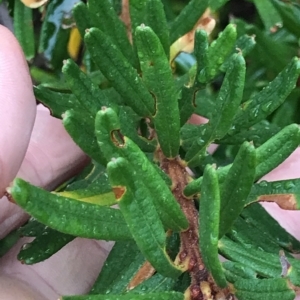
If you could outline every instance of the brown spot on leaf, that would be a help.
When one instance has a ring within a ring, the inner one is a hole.
[[[113,187],[112,189],[114,193],[116,200],[119,201],[123,196],[126,191],[126,188],[124,187],[119,186],[121,187]]]
[[[111,139],[114,144],[118,147],[123,147],[125,143],[124,137],[121,133],[120,130],[112,130],[111,133]]]
[[[147,260],[138,271],[133,278],[129,283],[127,287],[127,290],[130,290],[134,288],[143,282],[148,279],[155,273],[155,269],[152,266]]]
[[[274,202],[281,208],[287,210],[297,210],[298,205],[296,197],[295,198],[294,194],[273,194],[271,195],[261,195],[258,199],[258,201],[273,202]]]

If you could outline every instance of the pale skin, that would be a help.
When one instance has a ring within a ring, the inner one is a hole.
[[[5,189],[13,179],[17,176],[43,188],[50,189],[71,176],[89,161],[84,154],[74,143],[65,131],[60,120],[53,118],[45,108],[40,107],[36,108],[35,100],[32,91],[32,85],[28,71],[27,65],[19,45],[12,34],[0,25],[0,117],[2,124],[2,131],[0,135],[0,196],[4,196]],[[104,242],[77,238],[59,252],[44,262],[31,266],[22,265],[15,257],[25,240],[23,239],[4,256],[0,260],[0,299],[13,300],[17,299],[44,300],[53,300],[58,299],[59,295],[82,294],[87,293],[95,280],[112,244]],[[3,197],[0,201],[0,238],[4,237],[10,231],[26,221],[28,217],[22,210]],[[298,149],[280,166],[264,178],[267,180],[276,180],[300,177],[300,150]],[[281,224],[300,240],[299,212],[282,212],[274,205],[268,204],[270,212],[279,219]],[[200,123],[199,117],[194,116],[192,122]]]

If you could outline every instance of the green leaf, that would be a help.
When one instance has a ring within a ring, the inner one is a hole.
[[[150,138],[144,137],[138,133],[138,129],[140,129],[140,125],[142,120],[142,118],[137,115],[130,107],[122,106],[119,111],[119,116],[121,132],[126,136],[130,138],[136,145],[138,145],[141,150],[145,152],[153,152],[157,146],[157,140],[150,136],[148,137]],[[149,125],[146,121],[147,130],[151,130],[149,127]]]
[[[224,136],[225,137],[220,140],[219,140],[215,142],[219,144],[234,145],[241,145],[244,141],[253,142],[253,143],[256,147],[261,145],[264,143],[273,136],[279,132],[281,128],[278,126],[265,120],[262,121],[252,126],[248,129],[243,129],[235,134],[232,135],[228,134]],[[286,114],[286,109],[285,112]]]
[[[236,42],[235,46],[233,47],[232,54],[227,57],[224,62],[220,68],[220,69],[222,72],[226,72],[231,62],[232,56],[238,52],[239,53],[240,53],[245,57],[253,50],[256,44],[255,37],[254,35],[250,36],[246,34],[244,34],[237,39]]]
[[[209,2],[209,6],[212,10],[216,11],[217,10],[227,3],[230,0],[210,0]]]
[[[243,278],[248,279],[255,279],[257,274],[256,273],[255,271],[245,265],[242,264],[229,261],[226,261],[222,263],[222,267],[223,267],[226,278],[229,282],[233,283],[239,279]]]
[[[181,274],[181,270],[177,269],[166,253],[166,238],[164,229],[151,198],[149,199],[147,192],[139,183],[135,183],[131,177],[133,171],[129,163],[123,158],[119,157],[108,163],[107,167],[109,178],[117,199],[120,208],[131,233],[135,240],[139,248],[146,258],[157,271],[167,277],[176,278]]]
[[[224,288],[228,285],[218,255],[219,219],[220,221],[220,194],[217,174],[215,169],[211,166],[207,165],[204,172],[200,202],[199,215],[199,245],[204,263],[210,272],[219,287]]]
[[[280,164],[297,148],[300,143],[300,132],[298,124],[292,124],[285,127],[256,150],[257,164],[255,180],[261,179],[260,178],[271,171]]]
[[[89,11],[87,7],[83,2],[78,2],[80,3],[75,4],[72,12],[78,29],[82,38],[84,38],[85,32],[88,28],[92,27],[91,24],[91,20],[89,15]]]
[[[275,7],[280,15],[282,19],[284,28],[288,30],[290,32],[298,37],[300,37],[300,27],[299,29],[300,24],[299,20],[300,14],[300,7],[298,3],[285,3],[281,1],[275,0],[271,0],[272,3]]]
[[[198,81],[201,83],[207,83],[212,79],[219,73],[219,69],[231,52],[236,42],[236,37],[237,35],[236,30],[236,26],[230,23],[219,35],[217,39],[213,41],[208,49],[207,58],[207,67],[201,71],[198,75]]]
[[[43,261],[47,259],[57,252],[67,244],[72,241],[76,237],[71,235],[58,232],[46,226],[41,234],[37,235],[35,239],[31,242],[23,245],[17,257],[19,261],[24,264],[31,265]]]
[[[260,204],[255,203],[248,206],[242,211],[241,215],[247,223],[257,228],[260,232],[263,227],[264,234],[270,239],[278,244],[281,248],[285,249],[290,252],[296,253],[300,253],[300,242],[291,235],[283,228],[280,225],[276,220],[272,218]]]
[[[13,21],[14,19],[14,33],[20,44],[27,60],[33,59],[35,55],[35,43],[33,26],[32,15],[32,9],[26,6],[19,0],[14,0],[14,9],[13,13],[14,15]]]
[[[225,236],[219,241],[219,250],[221,255],[230,260],[236,262],[246,265],[250,268],[254,270],[260,275],[264,277],[274,277],[280,278],[282,269],[280,262],[278,253],[275,254],[266,252],[262,250],[257,248],[256,245],[245,245],[238,243],[234,242]]]
[[[129,139],[125,137],[119,132],[120,124],[117,115],[111,108],[100,110],[96,117],[96,134],[99,146],[108,161],[113,158],[124,157],[130,164],[134,170],[130,177],[136,182],[138,182],[146,187],[145,193],[151,198],[156,208],[163,223],[167,229],[171,229],[176,231],[180,231],[188,227],[188,223],[177,201],[176,201],[169,188],[165,183],[164,180],[153,165],[139,148]],[[119,140],[121,137],[122,141]]]
[[[98,146],[96,137],[94,131],[94,116],[89,116],[83,117],[83,114],[79,111],[69,110],[64,113],[63,119],[63,123],[65,128],[72,138],[77,145],[87,154],[93,159],[99,163],[105,166],[106,161]]]
[[[300,142],[300,132],[299,128],[297,124],[288,125],[262,145],[256,149],[256,158],[257,165],[256,169],[255,180],[257,180],[263,176],[271,171],[286,159],[298,146]],[[184,194],[188,197],[201,191],[202,176],[200,177],[190,183],[186,186],[184,190]],[[232,165],[228,165],[217,169],[220,183],[224,181],[231,166]]]
[[[80,110],[80,104],[79,104],[77,99],[74,94],[69,93],[65,93],[54,91],[41,85],[34,87],[34,91],[35,97],[51,110],[51,115],[57,118],[62,118],[62,114],[69,110],[69,109]]]
[[[255,95],[252,99],[242,104],[242,106],[236,116],[233,123],[232,132],[238,131],[242,128],[248,128],[252,125],[264,119],[280,106],[295,87],[298,78],[300,73],[300,64],[298,58],[294,58],[278,76],[271,82],[261,91]]]
[[[91,174],[89,174],[87,180],[84,180],[88,183],[83,188],[75,189],[70,190],[70,189],[65,190],[62,192],[56,192],[56,194],[62,196],[78,200],[85,202],[93,203],[99,205],[111,206],[117,202],[111,188],[110,184],[108,180],[107,173],[102,172],[93,181],[87,182],[89,177],[91,177]]]
[[[254,185],[253,186],[247,200],[247,204],[258,201],[273,201],[277,203],[282,209],[295,210],[300,210],[300,179],[292,179],[290,180],[275,181],[273,182],[262,181]]]
[[[40,222],[60,232],[77,236],[89,238],[111,240],[126,240],[132,238],[130,233],[120,211],[117,209],[96,205],[89,203],[85,203],[53,194],[32,185],[21,179],[18,178],[14,180],[12,187],[9,188],[9,192],[19,206]]]
[[[131,22],[131,29],[134,48],[136,45],[135,32],[137,27],[143,24],[148,25],[152,29],[159,39],[163,47],[166,56],[169,58],[170,49],[169,32],[163,3],[159,0],[151,0],[147,1],[141,0],[131,0],[129,3],[129,7]]]
[[[152,293],[141,295],[130,294],[120,295],[96,295],[74,296],[64,296],[60,299],[62,300],[151,300],[155,299],[166,300],[184,300],[184,296],[182,293],[174,292],[162,292],[158,293]]]
[[[39,222],[35,219],[31,217],[26,224],[21,227],[18,229],[20,236],[33,237],[35,237],[41,234],[44,230],[45,229],[45,225]]]
[[[164,50],[158,38],[150,27],[149,27],[143,25],[136,28],[136,44],[141,67],[143,74],[143,81],[154,98],[156,110],[153,120],[160,145],[164,154],[171,159],[177,156],[179,148],[179,135],[180,125],[178,104],[174,80],[172,75],[172,71],[170,67],[169,62],[164,52]]]
[[[235,221],[230,231],[226,235],[234,241],[244,245],[256,245],[256,247],[270,253],[278,253],[281,249],[276,240],[276,236],[270,236],[267,232],[263,231],[252,224],[247,222],[247,219],[241,218],[243,217],[238,217]]]
[[[133,52],[131,45],[127,36],[125,24],[120,20],[115,11],[109,0],[104,0],[100,1],[96,0],[89,0],[88,4],[88,8],[92,27],[95,27],[99,29],[108,36],[109,36],[113,43],[118,46],[118,48],[127,60],[132,64],[134,63]]]
[[[262,299],[267,300],[294,300],[296,295],[289,283],[288,279],[282,278],[276,278],[272,279],[242,279],[238,280],[234,283],[234,287],[236,291],[236,295],[239,299],[248,300]]]
[[[208,51],[209,47],[208,42],[208,35],[206,31],[204,30],[196,30],[195,33],[195,38],[194,53],[197,63],[197,69],[196,74],[199,74],[200,71],[204,69],[208,66]]]
[[[134,241],[117,241],[110,252],[100,273],[89,294],[120,294],[126,292],[128,285],[139,269],[145,262],[145,259]]]
[[[121,95],[129,106],[140,116],[152,116],[155,112],[154,100],[144,85],[139,75],[126,59],[117,47],[108,36],[96,28],[92,28],[85,34],[85,41],[92,58],[101,71],[120,95]]]
[[[193,0],[188,3],[176,18],[171,24],[170,27],[170,41],[171,45],[173,43],[179,38],[188,32],[193,29],[194,26],[200,18],[205,11],[208,6],[209,0]]]
[[[174,279],[165,277],[158,273],[157,273],[151,277],[140,284],[135,288],[129,291],[129,293],[134,294],[153,293],[170,291],[173,290],[174,286],[176,282]]]
[[[9,233],[3,238],[0,241],[0,257],[2,257],[4,255],[16,244],[20,237],[20,234],[18,230],[14,230]]]
[[[196,137],[194,142],[186,154],[185,159],[190,166],[195,166],[203,154],[207,147],[214,139],[218,139],[222,137],[227,133],[231,126],[233,118],[241,102],[245,77],[245,62],[242,56],[237,54],[233,57],[232,64],[226,73],[224,80],[216,100],[216,107],[215,112],[211,117],[209,123],[201,126],[202,135]]]
[[[254,179],[256,167],[256,154],[255,149],[252,145],[247,142],[245,142],[241,147],[228,173],[224,182],[220,187],[221,198],[220,219],[219,237],[222,237],[225,233],[229,231],[234,222],[239,215],[243,209],[247,202],[247,196],[249,195]]]
[[[80,104],[80,111],[83,111],[90,116],[95,117],[97,111],[101,109],[102,106],[107,106],[111,104],[109,99],[107,99],[106,95],[100,90],[98,86],[94,84],[90,78],[83,72],[79,68],[74,61],[70,60],[65,61],[63,66],[62,71],[71,90],[78,100]]]
[[[281,18],[279,14],[271,2],[273,1],[265,0],[251,0],[253,1],[264,24],[266,30],[270,30],[272,27],[281,22]]]

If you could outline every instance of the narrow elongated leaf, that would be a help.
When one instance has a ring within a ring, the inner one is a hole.
[[[234,135],[230,135],[230,131],[223,139],[217,141],[218,144],[240,145],[245,141],[253,142],[253,143],[256,147],[260,146],[273,136],[279,132],[281,128],[273,123],[269,123],[266,119],[252,126],[248,129],[242,130]],[[285,112],[286,114],[286,109]]]
[[[131,280],[142,265],[146,261],[143,255],[138,248],[134,241],[117,241],[114,246],[110,252],[100,273],[98,277],[91,290],[90,294],[121,294],[125,292],[128,285]]]
[[[126,28],[122,21],[120,20],[115,11],[109,0],[104,0],[100,1],[96,0],[90,0],[88,3],[88,8],[92,26],[97,28],[104,32],[106,35],[110,37],[114,44],[118,46],[118,48],[127,60],[132,64],[134,63],[133,54],[132,48],[127,36]]]
[[[26,6],[19,0],[15,0],[14,3],[14,19],[13,17],[14,23],[14,33],[20,44],[27,60],[31,60],[35,55],[35,44],[33,26],[32,13],[32,9]]]
[[[96,295],[74,296],[64,296],[60,299],[62,300],[151,300],[155,299],[166,300],[184,300],[184,296],[182,293],[174,292],[162,292],[158,293],[152,293],[140,295],[131,294],[119,295]]]
[[[233,50],[232,51],[232,55],[229,56],[224,62],[220,68],[220,69],[222,72],[226,72],[226,71],[229,66],[231,62],[232,56],[233,55],[238,52],[239,53],[240,53],[245,57],[251,52],[256,44],[255,37],[254,35],[250,36],[246,34],[241,36],[236,40],[236,43]]]
[[[237,280],[242,278],[249,279],[255,279],[257,274],[256,273],[256,272],[247,266],[242,264],[229,261],[226,261],[222,263],[222,267],[223,267],[226,278],[229,282],[233,283]]]
[[[137,145],[138,145],[141,150],[145,152],[153,152],[157,146],[157,140],[151,137],[149,138],[144,137],[139,134],[138,129],[139,129],[142,118],[137,115],[130,107],[125,106],[121,107],[120,106],[119,115],[120,125],[121,131],[124,135],[128,137]],[[145,125],[148,126],[148,124]]]
[[[82,2],[80,2],[76,4],[75,5],[72,12],[78,29],[82,38],[83,38],[85,34],[85,30],[91,27],[91,22],[88,9],[86,5]]]
[[[115,197],[113,193],[106,173],[102,173],[97,177],[91,183],[87,183],[87,186],[82,188],[69,190],[64,190],[66,191],[55,193],[65,197],[96,204],[110,206],[116,203]]]
[[[298,124],[292,124],[287,126],[275,135],[262,145],[256,149],[257,165],[255,177],[255,180],[257,180],[272,170],[285,160],[300,144],[300,132]]]
[[[196,58],[197,64],[197,69],[196,74],[199,74],[199,72],[207,67],[208,63],[208,47],[209,49],[208,40],[208,35],[206,31],[204,30],[196,30],[195,33],[195,39],[194,54]]]
[[[244,220],[249,224],[257,228],[257,230],[261,231],[261,228],[264,228],[264,234],[268,236],[272,240],[276,242],[281,248],[285,249],[290,252],[296,253],[300,253],[300,242],[291,235],[283,228],[279,224],[276,220],[271,217],[262,206],[257,203],[255,203],[248,206],[242,211],[241,215]]]
[[[146,189],[146,194],[151,197],[154,204],[164,225],[169,229],[180,231],[188,227],[188,223],[178,203],[175,199],[170,190],[156,169],[141,150],[130,139],[123,137],[120,143],[115,135],[119,134],[120,124],[117,115],[112,109],[108,108],[98,112],[96,119],[96,134],[99,146],[107,160],[111,160],[112,158],[123,157],[128,161],[134,170],[130,177],[136,182],[145,185]]]
[[[275,0],[271,0],[272,3],[275,7],[279,13],[282,19],[284,28],[286,29],[298,37],[300,37],[300,30],[299,26],[300,24],[299,20],[300,12],[300,8],[298,3],[286,3],[281,1]]]
[[[16,244],[20,237],[20,232],[19,234],[18,230],[14,230],[9,233],[3,238],[0,241],[0,257],[2,257],[4,255]]]
[[[94,129],[94,116],[89,116],[83,117],[82,113],[79,112],[81,111],[67,110],[63,117],[63,123],[65,128],[72,138],[77,145],[86,153],[92,158],[100,164],[105,165],[106,161],[97,144],[97,140],[95,136]]]
[[[170,66],[160,41],[151,28],[143,25],[136,28],[136,44],[141,67],[143,74],[143,81],[154,98],[156,110],[154,117],[154,123],[159,142],[163,152],[168,157],[173,158],[178,154],[179,146],[179,135],[180,125],[178,104],[175,86],[175,84]]]
[[[275,254],[266,252],[257,248],[255,245],[243,245],[239,243],[234,242],[225,236],[219,241],[219,249],[220,253],[226,258],[232,261],[240,263],[246,265],[257,272],[260,275],[266,277],[280,277],[282,269],[280,262],[278,253]]]
[[[220,210],[220,193],[217,175],[216,171],[213,167],[208,165],[205,169],[203,179],[199,213],[199,245],[205,266],[208,268],[212,275],[218,286],[224,288],[228,285],[218,255],[218,242],[219,232]]]
[[[30,243],[24,244],[20,251],[18,255],[18,260],[25,264],[29,265],[37,263],[46,260],[75,238],[75,236],[58,232],[48,227],[43,230],[43,232],[39,235]]]
[[[281,163],[297,148],[300,143],[300,131],[298,125],[292,124],[287,126],[275,135],[262,145],[256,149],[256,159],[257,165],[255,175],[255,180],[257,180],[263,176],[271,171]],[[202,176],[188,184],[184,191],[185,196],[190,196],[197,193],[201,191]],[[227,175],[231,165],[227,165],[227,166],[220,168],[217,170],[220,182],[223,182]]]
[[[276,240],[276,236],[270,236],[267,232],[263,231],[252,224],[247,222],[247,219],[241,218],[243,217],[238,217],[235,221],[231,229],[226,235],[231,239],[236,242],[238,242],[245,245],[250,244],[256,245],[256,247],[270,253],[278,253],[282,248],[278,244]]]
[[[160,0],[150,0],[145,2],[147,2],[147,21],[145,24],[151,28],[157,36],[158,37],[166,55],[168,59],[169,58],[170,50],[170,46],[169,33],[166,16],[164,11],[164,7],[162,1]]]
[[[271,2],[273,1],[265,0],[253,0],[254,3],[263,22],[266,30],[269,30],[278,23],[282,22],[281,21],[281,18],[279,14]]]
[[[166,253],[166,240],[165,231],[151,199],[150,199],[141,186],[135,184],[131,177],[133,170],[127,161],[123,158],[118,158],[108,163],[107,167],[109,178],[116,196],[120,209],[139,248],[146,258],[157,271],[167,277],[175,278],[179,276],[181,271],[177,269]]]
[[[108,36],[96,28],[92,28],[85,34],[85,41],[92,58],[101,71],[120,95],[124,98],[127,104],[140,116],[152,116],[155,112],[155,107],[153,98],[147,90],[137,72],[130,64],[117,47]]]
[[[58,231],[76,236],[98,239],[113,240],[126,240],[132,238],[121,212],[117,209],[82,202],[52,194],[40,188],[31,185],[25,181],[18,178],[14,180],[12,187],[9,188],[9,192],[17,203],[26,211],[40,222]]]
[[[51,115],[52,115],[57,118],[62,118],[62,114],[69,110],[69,109],[80,110],[80,104],[79,104],[77,99],[74,94],[68,93],[64,93],[50,90],[49,88],[44,87],[41,85],[34,87],[34,91],[35,97],[51,110]]]
[[[195,86],[190,86],[189,84],[183,86],[181,92],[181,96],[178,103],[180,111],[180,125],[183,126],[188,120],[191,116],[195,110],[196,105],[195,103],[195,99],[199,88]]]
[[[253,299],[276,300],[294,300],[296,295],[290,284],[288,280],[284,278],[276,278],[272,279],[241,279],[237,280],[234,284],[234,288],[236,289],[236,296],[240,299],[250,300]]]
[[[205,11],[208,6],[209,0],[191,0],[186,6],[180,13],[175,20],[171,23],[170,28],[170,40],[171,44],[186,33],[193,29],[194,26],[200,18],[201,16]]]
[[[215,112],[210,119],[209,123],[202,126],[203,131],[203,135],[197,138],[186,154],[185,160],[188,161],[189,166],[195,166],[198,162],[207,146],[215,139],[221,138],[229,131],[235,114],[241,102],[245,77],[245,62],[242,56],[237,53],[233,58],[231,66],[226,73],[225,77],[216,101],[216,107]]]
[[[104,93],[102,93],[98,86],[94,84],[90,78],[83,72],[79,68],[75,63],[75,62],[71,60],[67,60],[64,64],[62,71],[65,76],[69,86],[74,95],[76,96],[80,105],[80,110],[91,116],[95,117],[97,111],[101,109],[102,106],[107,106],[111,103]]]
[[[247,200],[249,204],[253,202],[259,201],[276,202],[282,209],[295,210],[300,209],[300,179],[292,179],[290,180],[275,181],[273,182],[261,181],[261,182],[253,186]]]
[[[226,59],[231,52],[236,42],[236,35],[237,35],[235,26],[233,24],[229,24],[219,35],[217,39],[213,41],[208,49],[207,58],[207,67],[201,71],[198,77],[198,81],[201,83],[205,83],[208,82],[216,76],[219,71],[219,69]]]
[[[27,223],[18,229],[20,236],[33,237],[35,237],[39,235],[44,231],[45,227],[45,225],[39,222],[35,219],[31,217]]]
[[[136,28],[142,24],[149,26],[153,30],[160,40],[165,52],[166,56],[169,57],[170,50],[169,33],[164,7],[162,1],[158,0],[151,0],[147,1],[141,0],[130,0],[129,5],[132,38],[134,47],[136,46],[135,35]]]
[[[196,106],[196,96],[199,90],[199,87],[195,85],[195,78],[198,73],[207,66],[207,58],[208,40],[206,31],[202,30],[196,30],[195,35],[195,47],[194,54],[196,57],[197,65],[196,69],[192,67],[188,75],[188,81],[184,82],[181,88],[181,96],[179,100],[180,118],[180,125],[183,126],[187,121],[195,110]]]
[[[247,142],[245,142],[241,147],[228,173],[224,182],[221,186],[221,199],[220,220],[219,237],[222,237],[231,227],[236,219],[239,215],[243,209],[247,202],[247,196],[249,195],[254,179],[256,167],[256,154],[255,149],[252,145]]]
[[[135,288],[129,291],[129,293],[134,294],[153,293],[170,291],[173,290],[176,280],[161,275],[161,274],[157,273],[150,278],[146,280]]]
[[[210,0],[209,3],[209,7],[213,10],[217,10],[227,3],[230,0]]]
[[[242,107],[234,119],[232,131],[237,131],[243,128],[248,128],[252,125],[264,119],[280,106],[295,87],[298,78],[300,73],[300,64],[298,58],[294,58],[276,78],[265,87],[262,91],[255,95],[253,99],[247,102],[243,103]]]

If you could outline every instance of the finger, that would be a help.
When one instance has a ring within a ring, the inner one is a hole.
[[[43,295],[43,297],[31,299],[57,299],[59,295],[64,295],[85,294],[90,290],[97,277],[104,262],[113,243],[109,242],[91,240],[78,238],[71,242],[58,252],[45,261],[31,266],[22,264],[15,259],[21,246],[26,242],[24,238],[8,253],[0,259],[1,273],[17,280],[22,280],[26,285],[33,289],[28,289],[28,293],[37,290]],[[5,299],[5,291],[0,290],[0,299]],[[3,279],[0,276],[0,287]]]
[[[83,168],[88,163],[89,159],[73,141],[63,127],[61,120],[54,118],[50,116],[49,110],[40,105],[38,107],[36,119],[32,133],[30,142],[23,162],[17,176],[35,185],[51,190],[61,183],[75,174]],[[20,208],[3,197],[0,201],[1,208],[0,213],[0,238],[4,237],[12,230],[20,226],[28,219],[28,215]]]
[[[36,110],[36,105],[34,96],[32,90],[32,83],[29,74],[27,65],[21,49],[13,34],[7,29],[0,25],[0,39],[1,43],[0,50],[0,101],[1,105],[0,110],[0,117],[2,129],[0,136],[0,197],[4,195],[5,189],[16,175],[19,169],[26,152],[35,118]]]
[[[61,183],[75,174],[83,168],[89,161],[89,159],[78,146],[74,143],[72,139],[63,127],[62,121],[51,116],[49,110],[41,105],[38,106],[36,119],[31,138],[23,163],[17,176],[35,185],[51,190]]]

